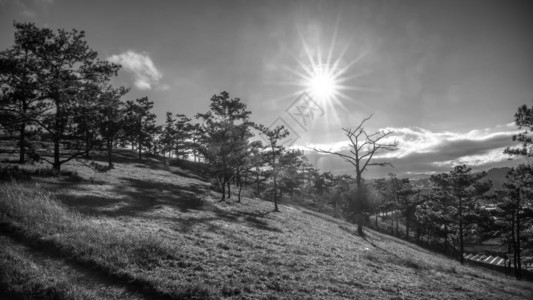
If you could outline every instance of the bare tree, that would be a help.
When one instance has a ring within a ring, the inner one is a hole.
[[[350,215],[357,220],[358,226],[358,234],[363,236],[363,227],[364,215],[368,209],[367,195],[362,176],[369,166],[392,166],[389,162],[373,162],[374,155],[382,151],[394,151],[398,149],[398,141],[389,142],[386,138],[393,134],[393,131],[378,131],[370,134],[365,130],[364,125],[374,115],[370,115],[362,120],[355,128],[342,128],[346,136],[350,140],[349,152],[337,152],[326,150],[313,148],[313,150],[321,153],[332,154],[337,156],[354,166],[356,175],[356,192],[350,204]]]

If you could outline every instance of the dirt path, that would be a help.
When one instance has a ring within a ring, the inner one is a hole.
[[[44,270],[48,273],[53,274],[57,274],[57,277],[64,279],[78,289],[88,291],[98,299],[147,299],[139,293],[137,288],[113,280],[96,270],[84,267],[49,251],[40,249],[36,249],[15,237],[10,236],[4,231],[0,230],[0,244],[10,248],[18,254],[37,266],[37,268]]]

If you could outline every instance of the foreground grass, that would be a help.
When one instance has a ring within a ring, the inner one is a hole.
[[[352,225],[300,209],[281,205],[281,213],[272,213],[272,204],[256,199],[245,199],[243,204],[216,203],[218,195],[200,192],[203,183],[196,179],[175,175],[172,169],[148,168],[117,163],[117,169],[106,175],[111,177],[96,184],[83,181],[52,192],[48,191],[53,183],[0,184],[0,217],[6,228],[35,242],[30,246],[36,249],[49,248],[87,267],[95,268],[110,278],[135,286],[146,296],[178,299],[235,298],[274,299],[278,298],[349,299],[359,298],[420,299],[530,299],[533,295],[533,288],[530,283],[518,282],[484,270],[462,266],[454,261],[401,241],[369,230],[365,239],[355,236],[355,229]],[[73,291],[83,297],[83,288],[63,286],[60,278],[50,275],[42,282],[51,282],[49,287],[67,295]],[[4,285],[15,291],[34,290],[29,286],[20,286],[8,280]],[[21,276],[32,276],[28,268],[21,268]],[[19,258],[12,266],[23,265],[24,256]],[[10,251],[10,258],[17,253]],[[3,267],[7,259],[0,261]]]
[[[5,201],[0,201],[0,216],[7,221],[9,229],[34,240],[33,244],[38,247],[47,247],[72,257],[80,262],[91,266],[95,266],[111,276],[126,279],[146,289],[151,293],[158,295],[169,295],[177,298],[186,297],[203,296],[207,293],[193,284],[175,285],[170,288],[158,283],[158,279],[152,276],[146,277],[143,271],[150,270],[153,266],[163,264],[163,261],[175,261],[179,259],[175,256],[177,249],[171,246],[162,239],[152,234],[136,234],[118,226],[109,220],[84,218],[78,213],[72,211],[51,198],[52,196],[49,192],[39,189],[38,185],[28,184],[20,184],[0,185],[0,195]]]
[[[2,245],[0,249],[0,279],[0,298],[5,299],[96,299],[95,294],[91,291],[82,286],[78,286],[71,283],[70,279],[62,275],[54,272],[37,264],[24,255],[20,253],[18,247],[8,239],[4,238],[0,238]]]

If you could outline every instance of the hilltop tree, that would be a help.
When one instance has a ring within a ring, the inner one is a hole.
[[[361,121],[358,125],[353,128],[344,128],[342,129],[350,142],[349,148],[349,152],[337,152],[313,148],[317,152],[336,155],[352,165],[355,169],[356,181],[356,188],[353,199],[350,204],[350,212],[357,221],[358,227],[358,234],[363,236],[363,229],[364,215],[368,209],[368,197],[362,176],[369,166],[386,166],[391,164],[387,162],[372,162],[374,155],[382,151],[394,151],[398,149],[398,144],[396,141],[392,142],[386,140],[393,132],[378,131],[373,133],[368,133],[365,129],[364,125],[373,116],[371,115]]]
[[[243,188],[247,181],[247,177],[252,173],[251,171],[254,167],[254,163],[256,158],[260,155],[260,150],[262,149],[262,145],[260,141],[254,141],[243,144],[244,147],[232,153],[232,158],[233,166],[235,174],[235,183],[238,188],[237,195],[237,202],[240,203]]]
[[[205,145],[202,144],[205,139],[205,133],[202,127],[197,123],[191,125],[189,129],[190,135],[190,142],[189,146],[193,156],[195,162],[200,160],[200,149],[206,149]]]
[[[27,131],[28,125],[32,124],[31,120],[42,114],[46,107],[42,100],[41,94],[39,90],[38,74],[39,70],[36,63],[36,57],[24,45],[19,32],[15,33],[15,44],[10,48],[0,52],[0,125],[10,131],[19,131],[19,137],[18,143],[19,149],[19,162],[24,164],[27,144]]]
[[[222,196],[220,201],[225,201],[226,197],[226,185],[228,189],[228,198],[231,195],[230,182],[235,176],[234,164],[236,164],[236,158],[240,155],[237,153],[245,153],[248,146],[249,139],[252,135],[250,129],[252,124],[249,120],[251,112],[247,110],[246,104],[242,103],[239,98],[231,98],[227,92],[223,92],[219,95],[215,95],[211,98],[210,111],[203,114],[197,114],[196,118],[204,120],[202,129],[204,133],[202,140],[197,145],[200,152],[214,169],[218,181],[222,190]]]
[[[31,54],[33,68],[38,71],[36,75],[36,88],[41,98],[50,108],[46,112],[35,117],[31,120],[37,123],[49,134],[54,146],[54,158],[52,163],[54,170],[59,171],[62,164],[76,157],[86,153],[86,149],[67,153],[61,152],[60,145],[67,137],[65,135],[68,129],[73,126],[74,117],[81,112],[76,110],[76,102],[85,94],[92,90],[97,86],[109,81],[112,76],[116,76],[120,66],[106,61],[99,60],[97,52],[89,48],[85,39],[85,33],[74,29],[70,32],[60,29],[56,32],[47,28],[37,28],[33,23],[15,23],[16,32],[15,37],[15,44],[20,46],[21,51]],[[61,154],[67,154],[66,158],[61,161]]]
[[[279,126],[272,129],[266,127],[260,124],[257,128],[262,134],[264,134],[268,142],[267,149],[268,149],[265,154],[266,160],[271,170],[271,176],[273,185],[272,192],[272,199],[275,205],[274,209],[275,213],[279,211],[278,204],[278,199],[280,196],[278,185],[278,181],[280,169],[280,165],[279,161],[283,154],[284,148],[283,146],[279,144],[281,140],[289,135],[289,131],[284,128],[284,126]]]
[[[280,169],[278,182],[280,187],[280,190],[289,193],[290,197],[294,196],[294,192],[303,186],[305,178],[305,174],[300,169],[306,161],[303,151],[299,150],[290,150],[283,152],[279,159],[279,169]]]
[[[76,111],[72,115],[72,121],[64,134],[68,137],[75,137],[83,143],[84,148],[80,148],[78,147],[80,151],[84,149],[84,157],[89,158],[90,150],[100,142],[98,132],[98,126],[101,118],[99,105],[104,105],[104,104],[101,98],[103,94],[102,90],[103,88],[94,84],[95,85],[88,86],[85,93],[81,93],[75,96],[77,99],[72,104],[71,111]]]
[[[161,148],[161,152],[166,162],[166,156],[167,152],[170,159],[172,152],[178,158],[186,158],[190,152],[194,152],[194,142],[190,140],[193,138],[194,125],[190,123],[191,119],[182,114],[176,114],[174,118],[171,112],[167,112],[166,117],[166,121],[161,134],[159,141]]]
[[[258,149],[252,152],[250,158],[250,166],[249,173],[252,178],[254,183],[256,187],[256,194],[258,197],[261,193],[261,184],[267,181],[270,175],[270,173],[263,168],[267,162],[268,157],[266,153],[260,151],[266,148],[262,145],[257,147]]]
[[[431,176],[431,180],[435,185],[438,191],[449,200],[449,205],[453,208],[452,215],[453,220],[458,229],[459,247],[460,263],[464,265],[464,240],[466,229],[475,224],[476,211],[479,205],[478,200],[486,192],[491,188],[491,181],[481,181],[481,179],[487,175],[486,172],[476,173],[471,173],[471,169],[464,165],[458,165],[449,173],[444,173]]]
[[[176,133],[175,124],[175,120],[171,112],[166,112],[166,120],[164,125],[162,128],[162,132],[159,138],[159,142],[161,147],[160,150],[163,156],[164,162],[166,162],[167,153],[169,158],[171,157],[171,154],[174,148],[175,138]]]
[[[100,135],[103,139],[107,152],[108,164],[108,168],[111,169],[114,167],[112,157],[114,144],[123,132],[124,119],[125,115],[124,110],[124,103],[120,100],[129,90],[122,87],[118,88],[114,88],[108,85],[99,98],[100,102],[98,106],[98,116],[99,114],[98,130]]]
[[[155,136],[161,128],[156,125],[156,115],[150,111],[153,107],[154,103],[148,100],[148,96],[134,100],[127,100],[125,107],[125,116],[124,123],[127,139],[133,144],[137,144],[138,158],[142,160],[142,148],[152,149]]]
[[[183,114],[176,114],[176,117],[174,127],[175,131],[174,152],[177,158],[185,158],[189,155],[192,144],[190,140],[192,136],[193,125],[189,122],[192,120]]]

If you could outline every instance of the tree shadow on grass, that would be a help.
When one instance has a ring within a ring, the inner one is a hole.
[[[87,191],[82,189],[74,183],[70,183],[68,189],[75,193],[57,193],[58,198],[66,205],[75,209],[82,213],[97,216],[101,215],[110,217],[133,216],[154,210],[163,206],[169,206],[177,209],[182,212],[187,212],[190,210],[201,210],[204,204],[203,197],[205,193],[205,189],[203,185],[197,185],[181,186],[170,183],[166,183],[126,178],[122,178],[125,184],[115,186],[109,191],[103,195],[86,194]]]
[[[125,178],[120,178],[125,184],[114,186],[111,190],[95,194],[87,194],[87,190],[74,183],[69,183],[68,191],[75,191],[67,193],[57,193],[58,198],[66,205],[73,208],[81,213],[92,216],[119,217],[137,216],[141,215],[145,218],[164,221],[174,223],[179,231],[186,233],[197,225],[206,224],[213,230],[223,229],[214,224],[218,221],[245,225],[256,229],[279,233],[283,230],[269,224],[268,216],[272,211],[248,211],[237,205],[230,204],[230,209],[224,209],[206,199],[210,192],[208,185],[204,184],[191,184],[184,187],[173,183]],[[163,208],[168,206],[181,212],[174,215],[162,214],[143,214]],[[202,211],[208,214],[201,214]]]
[[[235,211],[225,211],[218,208],[215,212],[218,217],[224,220],[231,221],[231,222],[244,224],[253,228],[273,232],[277,232],[281,234],[282,230],[276,227],[271,226],[267,221],[266,217],[271,211],[263,212],[257,212]]]
[[[184,165],[169,161],[166,164],[161,158],[147,157],[141,159],[128,153],[119,153],[117,154],[113,154],[113,163],[117,163],[131,165],[137,168],[155,170],[159,171],[164,170],[176,175],[206,181],[208,180],[208,175],[204,169],[199,167],[195,168],[188,164]],[[91,161],[95,161],[107,164],[108,161],[106,156],[100,155],[95,155],[91,157]]]

